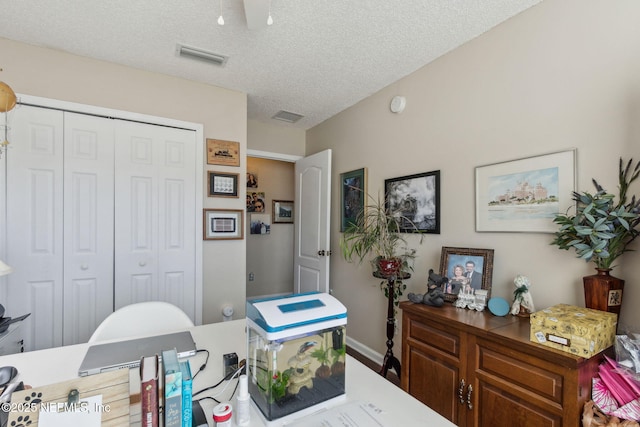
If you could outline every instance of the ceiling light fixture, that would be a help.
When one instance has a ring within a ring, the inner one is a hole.
[[[177,52],[179,56],[186,57],[203,61],[220,66],[224,66],[228,60],[227,56],[222,55],[209,51],[199,48],[178,44],[177,47]]]
[[[225,22],[224,23],[224,19],[222,15],[222,0],[220,0],[219,5],[220,3],[220,15],[217,21],[217,22],[220,26],[224,26]]]

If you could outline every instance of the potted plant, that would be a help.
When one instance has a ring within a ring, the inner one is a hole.
[[[341,238],[340,243],[343,258],[349,262],[356,262],[361,263],[366,259],[370,259],[374,269],[374,274],[383,278],[395,276],[397,285],[394,290],[394,301],[397,305],[402,292],[406,287],[402,282],[402,278],[407,276],[412,270],[412,261],[415,257],[415,249],[409,249],[402,230],[406,230],[408,225],[410,231],[420,232],[412,220],[398,212],[392,212],[387,208],[388,204],[386,200],[367,194],[368,204],[360,211],[354,222],[348,225]],[[387,298],[388,289],[384,287]]]
[[[555,215],[554,222],[560,225],[552,243],[565,250],[572,248],[576,251],[577,257],[594,263],[598,274],[584,278],[586,307],[619,313],[624,280],[612,277],[609,272],[613,267],[613,262],[624,253],[630,250],[628,246],[640,233],[640,200],[636,200],[635,194],[629,201],[627,194],[630,184],[636,180],[640,174],[640,161],[633,168],[633,159],[629,160],[625,165],[621,158],[619,164],[618,200],[614,194],[608,193],[594,178],[592,181],[597,191],[593,194],[586,192],[573,192],[572,198],[576,204],[576,215],[561,214]],[[604,299],[600,301],[597,297],[601,295]]]

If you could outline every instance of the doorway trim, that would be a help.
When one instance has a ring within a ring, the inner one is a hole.
[[[251,157],[260,158],[283,161],[293,163],[305,157],[303,156],[294,155],[279,153],[263,151],[259,150],[247,149],[246,157]]]

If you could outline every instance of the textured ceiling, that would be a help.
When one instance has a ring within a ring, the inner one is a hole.
[[[61,50],[75,54],[184,78],[248,93],[248,119],[277,123],[270,118],[281,109],[300,114],[305,117],[292,126],[308,129],[414,71],[433,60],[541,1],[535,0],[270,0],[273,25],[249,30],[243,0],[0,0],[0,37]],[[209,50],[229,57],[225,67],[220,67],[180,57],[175,52],[178,43]],[[250,8],[255,7],[258,13],[269,8],[268,0],[244,0]],[[218,26],[217,20],[221,10],[226,25]]]

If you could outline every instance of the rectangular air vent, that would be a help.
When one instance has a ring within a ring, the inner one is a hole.
[[[294,123],[298,121],[305,116],[298,114],[282,110],[281,110],[272,117],[274,119],[287,122],[290,123]]]
[[[185,57],[198,60],[203,61],[219,66],[224,66],[228,60],[227,56],[222,55],[202,49],[179,44],[177,46],[177,52],[179,56]]]

